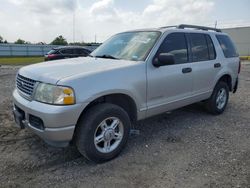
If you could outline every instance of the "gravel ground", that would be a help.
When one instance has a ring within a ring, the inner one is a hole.
[[[236,94],[232,94],[225,113],[219,116],[213,116],[206,113],[200,104],[192,105],[139,122],[136,126],[140,131],[140,135],[132,135],[127,146],[118,158],[104,164],[93,164],[82,157],[74,147],[62,148],[55,148],[47,145],[36,136],[28,131],[15,128],[11,111],[11,93],[14,87],[14,78],[18,67],[0,67],[0,173],[0,187],[250,187],[250,104],[249,100],[250,86],[250,63],[245,63],[242,67],[239,90]]]

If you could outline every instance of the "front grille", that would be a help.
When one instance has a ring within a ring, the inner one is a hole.
[[[23,97],[24,97],[28,99],[30,99],[34,89],[36,81],[29,78],[27,78],[19,74],[18,73],[16,80],[16,85],[17,89]]]

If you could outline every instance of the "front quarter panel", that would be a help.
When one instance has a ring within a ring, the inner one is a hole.
[[[59,81],[57,85],[66,85],[70,86],[74,89],[76,98],[76,103],[89,103],[94,100],[102,96],[113,94],[124,94],[129,96],[133,99],[136,104],[138,113],[138,117],[139,119],[143,118],[143,112],[146,107],[146,81],[145,62],[134,62],[134,64],[128,66],[106,70],[99,72],[93,73],[86,75],[78,75],[66,78]]]

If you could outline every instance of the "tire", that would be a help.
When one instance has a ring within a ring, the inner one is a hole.
[[[91,161],[98,163],[104,162],[112,159],[116,157],[122,150],[125,146],[127,142],[129,135],[131,124],[130,119],[127,113],[120,107],[116,105],[106,103],[102,103],[92,107],[85,113],[78,123],[76,131],[76,145],[80,153],[84,156]]]
[[[223,113],[227,105],[229,97],[229,88],[227,84],[227,83],[221,81],[217,83],[210,98],[206,101],[205,106],[206,104],[206,109],[207,109],[209,113],[216,115]],[[221,93],[224,92],[224,95]],[[220,100],[219,98],[220,96]]]

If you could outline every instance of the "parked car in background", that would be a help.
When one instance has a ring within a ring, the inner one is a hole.
[[[87,49],[82,47],[68,46],[63,46],[65,47],[60,47],[54,48],[45,55],[45,61],[61,59],[71,58],[80,57],[84,57],[91,53],[91,51]]]

